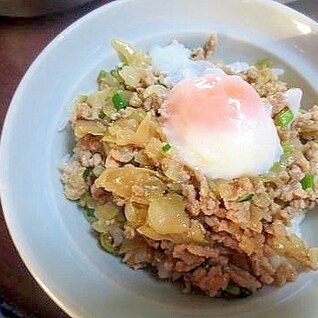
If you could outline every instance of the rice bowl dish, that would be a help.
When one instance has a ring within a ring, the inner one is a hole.
[[[271,60],[266,58],[251,65],[236,61],[228,66],[213,60],[213,53],[217,48],[217,35],[212,35],[202,47],[191,50],[176,41],[165,47],[155,46],[147,53],[134,49],[127,43],[117,40],[112,42],[123,62],[110,71],[103,70],[97,75],[98,91],[88,95],[80,95],[74,105],[71,122],[76,142],[70,161],[61,165],[62,180],[67,198],[78,202],[103,248],[108,252],[120,256],[125,264],[134,269],[147,268],[161,279],[172,281],[184,292],[204,293],[211,297],[240,298],[247,297],[264,286],[273,285],[281,286],[297,279],[298,274],[306,270],[315,270],[317,266],[318,248],[308,246],[302,239],[298,227],[306,212],[316,207],[317,193],[316,189],[318,148],[316,143],[317,133],[318,106],[306,111],[300,110],[302,89],[290,87],[280,79],[281,69],[273,68]]]
[[[273,62],[272,72],[291,88],[300,88],[304,92],[300,108],[307,110],[317,103],[316,56],[317,23],[293,10],[276,2],[263,0],[257,1],[226,0],[221,2],[204,0],[192,1],[177,0],[172,3],[141,0],[125,0],[112,2],[101,7],[77,21],[59,35],[36,59],[21,82],[11,102],[2,132],[0,158],[2,168],[0,173],[2,206],[6,222],[15,245],[28,269],[38,283],[55,303],[71,317],[84,318],[88,317],[101,318],[106,316],[116,318],[153,316],[157,318],[172,317],[259,317],[277,316],[295,318],[303,316],[314,318],[317,312],[317,272],[304,270],[295,281],[279,289],[274,285],[259,289],[250,298],[226,301],[221,298],[211,298],[193,287],[188,289],[177,281],[174,285],[169,279],[157,280],[155,269],[148,266],[140,270],[133,270],[122,262],[122,257],[117,257],[100,247],[98,232],[91,230],[91,224],[85,219],[86,213],[77,202],[65,198],[59,167],[67,162],[75,146],[76,140],[69,124],[65,129],[65,123],[71,118],[70,111],[78,94],[88,95],[97,91],[96,78],[100,70],[110,71],[122,65],[111,45],[111,38],[121,39],[146,52],[151,52],[154,47],[166,47],[175,39],[191,51],[204,43],[211,31],[218,33],[219,42],[211,60],[213,64],[231,65],[235,72],[251,66],[269,57]],[[316,230],[318,222],[317,213],[312,212],[307,214],[299,230],[308,246],[318,246]],[[301,217],[290,224],[287,230],[294,234]],[[176,151],[178,144],[169,138],[164,144],[170,144],[170,151]],[[155,23],[148,23],[145,29],[146,16],[152,17],[151,12],[155,12]],[[187,158],[180,158],[183,164]],[[197,77],[205,76],[200,72]]]

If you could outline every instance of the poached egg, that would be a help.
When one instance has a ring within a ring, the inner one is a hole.
[[[218,67],[210,61],[195,61],[191,59],[191,51],[175,40],[169,45],[163,47],[155,46],[150,51],[154,68],[166,74],[166,84],[174,86],[169,96],[166,110],[167,118],[164,123],[164,128],[169,144],[177,150],[181,160],[191,168],[199,170],[209,178],[233,179],[243,176],[256,176],[268,172],[275,162],[279,160],[283,152],[276,128],[271,117],[271,105],[263,101],[252,86],[236,75],[227,75]],[[301,97],[298,91],[293,91],[286,97],[290,105],[295,103],[294,109],[299,104]],[[233,72],[241,72],[251,67],[245,62],[236,62],[229,65]]]
[[[280,159],[283,152],[277,132],[271,116],[265,108],[260,97],[253,87],[238,76],[234,75],[213,75],[209,74],[180,81],[175,85],[170,94],[166,110],[167,118],[164,123],[164,127],[169,143],[178,150],[182,160],[189,166],[200,171],[210,178],[232,179],[243,176],[255,176],[269,171],[273,164]]]

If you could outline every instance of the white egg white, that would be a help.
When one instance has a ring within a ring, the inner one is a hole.
[[[157,45],[152,47],[150,54],[152,58],[152,63],[155,69],[167,74],[166,83],[173,85],[184,79],[207,74],[219,75],[224,74],[223,70],[217,67],[210,61],[205,60],[195,61],[191,59],[191,55],[192,51],[187,48],[182,44],[178,43],[177,41],[173,41],[171,44],[164,47],[161,47]]]
[[[246,176],[256,176],[268,172],[274,163],[279,160],[282,154],[282,150],[279,139],[276,132],[275,126],[269,121],[265,121],[256,128],[245,126],[240,134],[235,136],[230,133],[212,132],[207,130],[203,132],[198,126],[198,129],[192,128],[188,128],[182,140],[177,140],[167,125],[165,132],[169,141],[178,151],[183,161],[189,166],[201,172],[211,179],[225,179],[229,180],[237,177]]]
[[[263,120],[246,125],[242,125],[240,133],[236,134],[205,131],[189,127],[185,132],[183,140],[177,140],[169,126],[164,127],[169,142],[178,150],[181,158],[187,165],[204,173],[208,178],[214,178],[231,179],[245,175],[252,176],[259,175],[268,172],[274,163],[279,160],[283,152],[275,126],[271,118],[271,110],[272,106],[264,99],[263,106],[265,111]],[[174,40],[171,44],[163,47],[155,46],[150,51],[154,68],[166,74],[166,83],[173,86],[185,79],[191,79],[209,74],[216,75],[226,75],[222,70],[210,61],[195,61],[191,59],[191,55],[192,51]],[[292,88],[287,91],[285,95],[288,105],[296,116],[298,115],[302,95],[302,91],[297,88]],[[250,66],[248,63],[243,62],[235,62],[228,65],[234,73],[246,71]],[[277,73],[282,74],[284,70],[276,69]]]

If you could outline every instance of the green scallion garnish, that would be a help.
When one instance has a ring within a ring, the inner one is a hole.
[[[85,95],[81,94],[80,96],[79,94],[76,100],[77,103],[83,103],[87,101],[88,97],[89,96]]]
[[[108,233],[102,233],[101,235],[100,233],[99,241],[103,249],[107,251],[109,253],[113,254],[117,254],[118,252],[118,248],[114,247],[113,244],[112,239],[109,235]]]
[[[87,217],[94,217],[95,216],[94,212],[95,214],[95,209],[93,208],[85,207],[85,209]]]
[[[242,202],[251,201],[254,195],[253,193],[248,193],[246,194],[245,194],[241,196],[237,199],[237,202]]]
[[[128,105],[128,100],[120,93],[118,92],[114,94],[112,98],[112,101],[116,110],[118,111],[127,107]]]
[[[117,69],[114,69],[110,71],[110,74],[115,78],[117,78],[119,76],[118,71]]]
[[[88,168],[87,168],[83,171],[82,176],[83,178],[85,182],[86,182],[90,174],[90,172]]]
[[[119,73],[119,71],[123,68],[121,67],[117,67],[117,68],[110,71],[110,75],[119,83],[123,83],[124,82],[122,78]]]
[[[107,72],[105,70],[101,70],[98,75],[97,79],[97,83],[100,84],[102,80],[106,78]]]
[[[98,115],[99,118],[103,120],[104,119],[108,118],[108,117],[103,110],[100,110],[99,114]]]
[[[302,188],[305,190],[309,188],[313,189],[315,185],[314,179],[314,175],[308,174],[306,174],[304,178],[301,181]]]
[[[284,155],[289,155],[294,152],[294,146],[292,144],[285,142],[287,143],[283,143],[282,146]]]
[[[279,127],[284,128],[286,127],[293,121],[294,117],[294,116],[291,110],[287,107],[286,106],[283,110],[278,113],[275,117],[275,121],[276,125],[281,126]]]
[[[260,60],[255,63],[256,67],[260,69],[268,68],[272,68],[273,64],[273,62],[271,58],[267,58]]]
[[[224,290],[230,294],[232,295],[236,295],[236,296],[240,295],[241,291],[241,288],[236,285],[230,283]]]
[[[162,150],[165,154],[166,153],[171,149],[171,145],[167,143],[167,145],[166,143],[163,147],[162,145]]]

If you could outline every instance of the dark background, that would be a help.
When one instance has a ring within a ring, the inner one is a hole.
[[[36,18],[14,18],[0,17],[0,130],[1,130],[5,116],[7,110],[14,92],[21,78],[32,62],[47,44],[58,34],[73,22],[90,11],[110,1],[111,0],[99,0],[84,6],[64,12]],[[3,300],[10,308],[18,308],[17,317],[25,317],[62,318],[67,317],[48,297],[41,289],[29,273],[20,258],[10,238],[4,219],[1,207],[0,208],[0,307]],[[301,12],[318,20],[318,0],[299,0],[290,4],[290,6]]]

